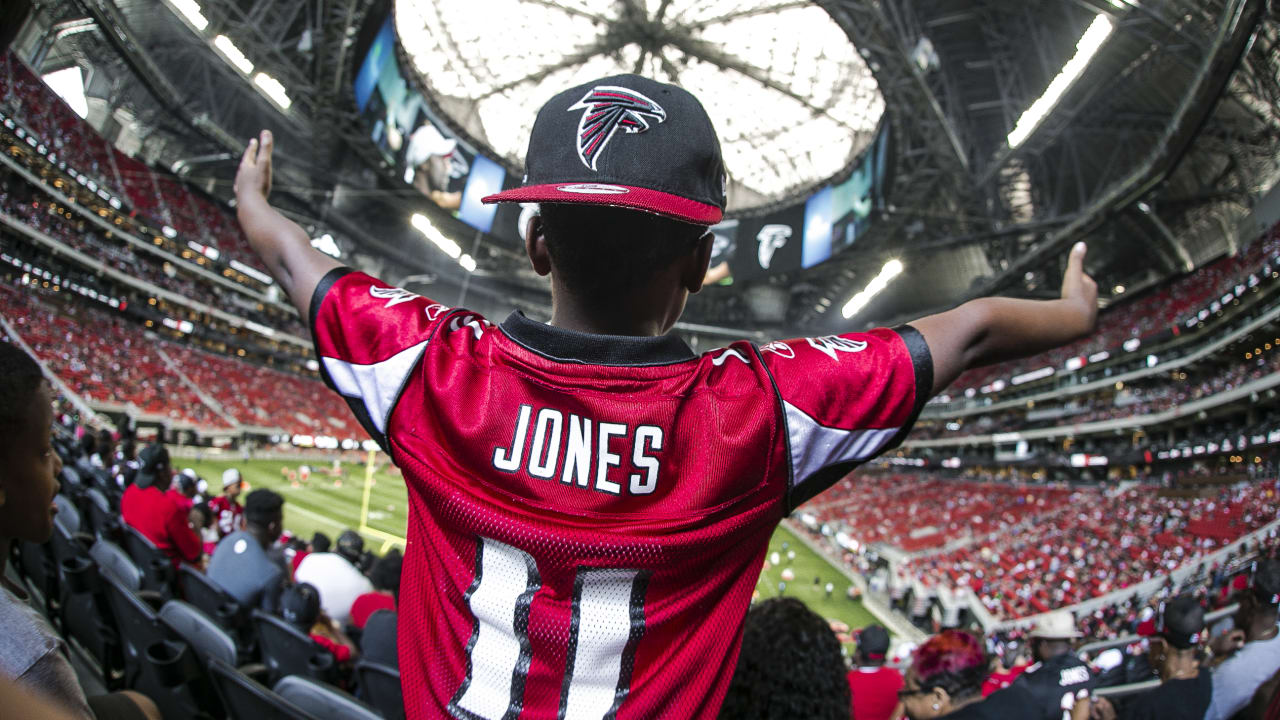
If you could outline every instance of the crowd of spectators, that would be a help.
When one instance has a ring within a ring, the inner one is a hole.
[[[968,587],[994,616],[1011,619],[1041,613],[1118,591],[1189,564],[1280,517],[1275,479],[1223,487],[1213,497],[1162,497],[1154,484],[1136,484],[1122,491],[1098,486],[1062,487],[979,483],[897,474],[885,477],[863,476],[843,480],[830,491],[801,509],[831,536],[844,532],[860,545],[857,552],[841,548],[846,562],[861,572],[870,570],[864,556],[879,542],[915,554],[896,566],[893,580],[904,591],[909,580],[917,580],[927,591],[952,593]],[[927,536],[914,535],[924,528],[932,530]]]

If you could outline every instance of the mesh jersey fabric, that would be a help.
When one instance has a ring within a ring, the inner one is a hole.
[[[773,528],[796,505],[900,440],[921,409],[932,385],[932,363],[922,337],[911,328],[755,345],[741,342],[698,356],[676,337],[638,338],[590,335],[549,327],[515,314],[498,326],[467,310],[453,309],[342,267],[325,276],[312,300],[311,324],[323,376],[404,473],[410,506],[400,599],[399,654],[407,716],[412,719],[715,718],[734,669],[743,621]]]

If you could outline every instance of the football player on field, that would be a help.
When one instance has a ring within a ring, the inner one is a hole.
[[[269,131],[249,143],[236,178],[239,219],[253,247],[311,327],[323,377],[403,472],[410,504],[400,601],[399,654],[409,718],[714,718],[733,674],[743,622],[771,534],[780,519],[857,466],[901,442],[927,400],[967,369],[1041,352],[1091,333],[1096,317],[1096,284],[1083,272],[1084,245],[1072,249],[1059,300],[981,299],[897,328],[756,344],[740,342],[699,355],[669,331],[704,280],[713,245],[708,227],[722,220],[726,177],[715,130],[698,100],[681,88],[623,74],[560,92],[539,111],[529,145],[525,183],[485,201],[539,203],[524,243],[534,270],[550,278],[553,312],[548,324],[515,312],[500,323],[387,285],[312,249],[306,233],[269,206],[272,140]]]

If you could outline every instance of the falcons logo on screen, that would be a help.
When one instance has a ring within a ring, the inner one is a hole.
[[[655,119],[659,123],[664,122],[666,118],[665,110],[654,101],[635,91],[618,86],[596,86],[568,110],[584,110],[578,124],[577,153],[584,165],[595,172],[599,156],[617,131],[621,129],[630,134],[645,132],[650,126],[649,119]]]

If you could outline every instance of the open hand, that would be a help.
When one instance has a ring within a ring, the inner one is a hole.
[[[1071,249],[1061,288],[1061,296],[1063,300],[1073,301],[1079,308],[1082,327],[1080,335],[1092,333],[1096,325],[1098,293],[1096,281],[1084,272],[1083,265],[1087,249],[1085,242],[1077,242]]]
[[[248,193],[267,198],[271,188],[273,137],[269,130],[263,130],[258,138],[250,140],[240,163],[233,187],[238,199]]]

